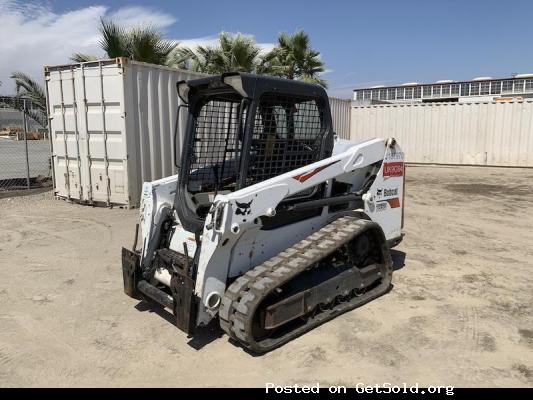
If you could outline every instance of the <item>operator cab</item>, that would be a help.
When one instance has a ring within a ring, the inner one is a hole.
[[[230,73],[206,78],[178,82],[178,92],[182,101],[188,105],[189,115],[183,143],[180,169],[175,207],[184,227],[191,232],[201,232],[205,218],[215,196],[244,188],[331,156],[333,145],[333,134],[328,100],[325,90],[320,86],[286,79],[242,73]],[[291,200],[322,196],[323,185],[295,195]]]

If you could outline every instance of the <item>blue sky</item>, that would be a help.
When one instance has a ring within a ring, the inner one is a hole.
[[[533,1],[510,0],[504,1],[417,1],[291,1],[287,0],[251,1],[126,1],[50,0],[38,3],[0,0],[0,15],[4,15],[17,27],[0,26],[0,31],[10,29],[10,35],[16,35],[13,29],[28,30],[26,40],[44,35],[50,31],[50,50],[44,40],[34,45],[36,54],[31,61],[30,71],[42,71],[42,64],[66,62],[72,48],[95,50],[95,37],[93,33],[99,16],[112,16],[130,24],[145,20],[157,24],[167,38],[181,40],[188,44],[211,42],[220,31],[249,33],[266,47],[275,42],[278,32],[283,31],[292,32],[301,27],[310,34],[313,47],[320,52],[328,70],[323,77],[328,80],[331,95],[349,98],[353,88],[381,84],[396,84],[409,81],[430,82],[440,79],[466,80],[476,76],[508,76],[512,73],[533,72]],[[26,49],[27,44],[12,44],[10,48],[0,48],[0,56],[4,51],[12,61],[19,51],[23,59],[33,49]],[[19,65],[0,57],[0,80],[5,81],[6,71],[27,68],[28,62]],[[7,92],[10,84],[3,84],[0,92]]]

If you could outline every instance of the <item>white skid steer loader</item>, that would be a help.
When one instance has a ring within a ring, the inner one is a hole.
[[[178,95],[189,110],[178,175],[144,184],[141,205],[141,249],[122,249],[122,261],[125,293],[135,298],[155,301],[173,312],[178,328],[191,335],[217,317],[222,329],[235,341],[255,353],[267,352],[336,316],[370,301],[385,293],[390,287],[392,275],[390,249],[402,240],[404,180],[404,155],[395,139],[373,139],[358,143],[335,138],[328,99],[323,88],[307,83],[242,73],[230,73],[177,83]]]

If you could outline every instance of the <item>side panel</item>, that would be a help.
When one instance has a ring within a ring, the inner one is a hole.
[[[365,214],[380,225],[387,240],[392,240],[401,238],[404,201],[404,179],[405,175],[404,154],[397,143],[393,148],[387,147],[382,164],[374,182],[367,194],[363,196]]]
[[[124,93],[126,113],[125,124],[128,155],[129,181],[129,201],[132,206],[139,206],[143,182],[150,182],[176,174],[177,170],[175,163],[175,148],[180,153],[182,140],[178,140],[178,146],[174,142],[174,138],[179,100],[176,87],[177,81],[197,78],[204,75],[175,69],[138,62],[129,61],[125,67],[125,76]],[[187,109],[182,107],[180,111],[180,121],[179,132],[183,135],[188,114]]]
[[[304,239],[311,234],[325,225],[334,214],[330,214],[325,210],[320,216],[281,227],[274,230],[260,230],[259,228],[247,230],[240,238],[234,247],[231,258],[228,277],[236,277],[243,274],[252,268],[268,260],[285,249]]]
[[[203,75],[165,67],[130,61],[126,65],[125,97],[127,114],[126,125],[128,142],[135,140],[135,145],[128,143],[128,152],[136,151],[136,160],[130,160],[130,167],[138,181],[131,188],[132,202],[137,203],[141,192],[142,183],[157,180],[175,174],[177,170],[174,164],[175,150],[174,136],[176,125],[177,108],[179,103],[176,87],[177,81],[197,78]],[[180,133],[184,133],[187,117],[187,108],[180,108]],[[179,154],[181,140],[177,145]]]

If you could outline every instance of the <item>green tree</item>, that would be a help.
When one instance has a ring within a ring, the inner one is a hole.
[[[293,34],[280,33],[278,37],[278,42],[275,48],[263,58],[262,64],[268,73],[290,79],[294,79],[317,84],[327,88],[327,82],[319,76],[325,70],[323,61],[321,60],[319,52],[311,48],[309,35],[301,29]]]
[[[205,73],[214,73],[215,68],[213,64],[213,60],[216,49],[208,46],[197,46],[194,50],[187,47],[178,48],[171,56],[168,65],[172,67],[190,70]]]
[[[99,31],[101,36],[99,41],[99,45],[104,51],[109,58],[122,57],[127,57],[133,60],[155,64],[166,65],[170,54],[178,44],[164,39],[160,33],[150,26],[138,26],[127,30],[123,28],[115,22],[102,19]],[[72,61],[77,62],[93,61],[99,58],[95,56],[76,52],[71,58]]]
[[[27,74],[20,72],[13,72],[11,76],[14,81],[16,86],[15,107],[22,109],[23,101],[31,102],[32,106],[27,112],[28,116],[36,121],[43,127],[47,127],[47,116],[46,97],[44,89],[33,79]]]
[[[284,78],[300,80],[321,85],[327,88],[327,82],[321,78],[320,74],[324,71],[324,64],[320,57],[320,53],[310,48],[310,38],[304,31],[300,30],[293,34],[280,33],[278,37],[278,43],[271,51],[265,54],[261,54],[261,49],[252,38],[239,34],[220,33],[219,42],[216,46],[198,46],[194,49],[186,47],[177,47],[170,59],[169,65],[176,67],[210,74],[214,74],[233,71],[249,72],[279,76]]]
[[[255,72],[257,68],[259,61],[260,48],[253,39],[240,34],[234,35],[222,32],[219,36],[219,42],[217,46],[198,46],[194,49],[186,47],[177,48],[170,63],[171,66],[193,70],[199,72],[214,74],[231,71],[250,72]]]

